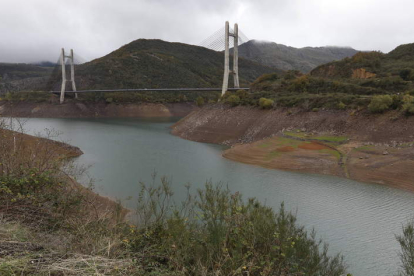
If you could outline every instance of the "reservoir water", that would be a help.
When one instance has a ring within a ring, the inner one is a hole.
[[[398,272],[399,261],[398,257],[399,247],[394,235],[402,233],[402,224],[410,220],[414,214],[414,194],[380,185],[362,183],[334,177],[296,173],[274,170],[238,163],[225,159],[221,156],[222,146],[189,141],[170,135],[169,128],[176,119],[29,119],[24,126],[30,134],[51,128],[63,132],[57,140],[64,141],[81,148],[84,154],[76,159],[79,164],[92,165],[88,172],[95,180],[95,186],[98,193],[121,200],[127,207],[134,208],[139,188],[139,181],[151,183],[151,174],[155,171],[170,178],[178,200],[185,184],[190,183],[193,190],[202,187],[207,180],[224,183],[234,192],[239,191],[246,197],[256,197],[277,210],[284,201],[287,209],[297,213],[298,222],[309,229],[315,228],[319,237],[329,243],[331,254],[341,252],[345,257],[350,272],[355,276],[383,276],[394,275]]]

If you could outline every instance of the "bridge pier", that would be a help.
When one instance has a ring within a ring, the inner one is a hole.
[[[223,96],[228,89],[228,85],[230,70],[229,61],[229,40],[230,36],[232,36],[234,40],[233,57],[233,68],[231,72],[233,75],[234,81],[234,85],[235,89],[240,87],[239,81],[238,66],[238,23],[234,24],[234,28],[233,33],[230,33],[229,28],[229,23],[227,20],[225,23],[225,48],[224,73],[222,89],[222,94]]]
[[[64,102],[66,89],[66,81],[67,83],[66,74],[66,69],[65,62],[66,58],[68,58],[70,63],[71,73],[71,77],[69,81],[71,82],[72,86],[72,90],[76,92],[75,75],[74,66],[74,60],[73,49],[70,50],[70,54],[69,56],[65,56],[65,51],[62,47],[61,52],[60,60],[62,68],[62,81],[60,97],[60,101],[61,105]],[[78,94],[76,93],[75,94],[75,98],[78,98]]]

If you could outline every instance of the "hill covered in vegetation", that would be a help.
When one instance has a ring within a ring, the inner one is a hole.
[[[329,63],[317,67],[308,74],[303,74],[298,71],[289,71],[282,75],[278,74],[266,74],[257,79],[251,86],[253,94],[245,95],[241,92],[237,95],[228,94],[226,100],[234,105],[245,104],[259,105],[264,108],[271,108],[276,106],[293,107],[301,107],[307,110],[317,110],[321,108],[334,109],[362,109],[366,108],[370,111],[375,113],[393,109],[400,110],[407,114],[414,114],[414,44],[408,44],[399,46],[388,54],[377,52],[359,52],[352,57]]]
[[[160,40],[154,40],[138,39],[120,48],[105,56],[77,66],[75,70],[77,90],[104,89],[160,88],[220,88],[222,85],[224,69],[224,58],[223,53],[197,46],[180,43],[173,43]],[[199,95],[206,95],[206,98],[217,99],[218,93],[178,93],[174,92],[162,93],[143,92],[145,93],[102,93],[85,95],[84,99],[116,101],[121,102],[135,102],[139,101],[156,102],[194,101]],[[258,77],[263,74],[282,71],[271,67],[262,65],[253,61],[240,58],[239,65],[240,85],[246,87]],[[19,82],[19,85],[4,85],[5,90],[13,91],[20,90],[31,91],[48,90],[60,91],[61,81],[61,71],[56,69],[48,80],[44,79],[42,85],[31,82]],[[37,77],[45,68],[31,65],[27,68],[17,65],[18,71],[21,76],[30,69],[36,69]],[[67,91],[71,90],[70,83],[67,83]],[[232,76],[229,81],[231,88],[233,81]],[[10,67],[10,72],[14,72],[14,68]],[[68,78],[69,80],[69,69],[67,69]],[[38,88],[43,85],[43,89]],[[22,98],[19,94],[18,99]]]
[[[50,64],[47,66],[42,66],[42,64],[10,63],[0,63],[0,82],[4,82],[24,79],[29,78],[40,77],[44,77],[50,75],[55,65]]]
[[[240,56],[260,63],[269,66],[278,68],[282,70],[296,70],[307,73],[319,65],[352,56],[358,52],[354,49],[346,47],[313,47],[295,48],[272,42],[252,40],[239,46],[239,54]]]
[[[214,87],[221,87],[224,69],[223,64],[224,60],[223,53],[218,52],[201,47],[180,43],[173,43],[160,40],[154,40],[138,39],[105,56],[79,66],[77,72],[78,88],[84,89],[149,88],[172,88],[189,87],[193,88]],[[256,63],[249,60],[240,59],[239,64],[241,86],[246,86],[262,74],[279,71],[273,68]]]
[[[26,90],[29,88],[34,91],[39,90],[44,90],[46,86],[48,80],[52,74],[55,68],[53,63],[42,62],[38,64],[15,63],[0,63],[0,95],[5,93],[9,91],[13,91]]]

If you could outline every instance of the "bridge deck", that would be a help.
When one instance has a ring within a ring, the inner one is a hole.
[[[147,89],[143,88],[145,89],[127,89],[105,90],[89,90],[69,91],[65,91],[65,93],[80,93],[101,92],[148,92],[155,91],[159,92],[168,91],[184,92],[189,91],[219,91],[219,92],[223,89],[219,88],[155,88]],[[249,90],[249,88],[228,88],[229,91],[245,90]],[[52,93],[60,93],[60,91],[49,91]]]

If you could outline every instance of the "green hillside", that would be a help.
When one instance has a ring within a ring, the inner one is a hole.
[[[406,114],[414,114],[414,44],[400,45],[399,47],[387,54],[376,52],[359,52],[352,57],[319,66],[306,75],[296,71],[289,71],[285,74],[269,74],[259,77],[251,86],[253,94],[245,96],[239,95],[239,105],[243,103],[257,105],[267,108],[271,108],[275,106],[296,107],[317,111],[321,108],[334,109],[366,109],[372,112],[382,112],[392,109],[399,110]],[[266,104],[263,99],[261,103],[260,98],[269,99]]]
[[[75,67],[77,90],[106,89],[160,88],[218,88],[222,87],[224,68],[224,54],[202,47],[179,43],[173,43],[160,40],[154,40],[138,39],[120,48],[105,56]],[[84,100],[103,100],[119,102],[175,102],[194,101],[199,97],[205,97],[201,101],[217,100],[218,92],[183,93],[171,92],[156,92],[128,93],[95,93],[80,96]],[[40,76],[45,70],[52,76],[47,80],[42,78],[43,84],[23,80],[5,85],[0,85],[0,96],[2,90],[4,95],[8,90],[29,91],[45,90],[38,87],[46,87],[47,91],[51,90],[60,91],[61,81],[60,70],[51,71],[32,65],[27,68],[16,64],[17,71],[22,77],[30,69],[37,69]],[[246,87],[258,77],[263,74],[283,71],[244,59],[239,59],[239,65],[240,85]],[[7,98],[20,99],[27,99],[20,94]],[[233,85],[232,75],[229,81],[229,87]],[[68,81],[66,90],[71,90],[71,86]],[[69,80],[69,67],[67,72]]]
[[[173,43],[160,40],[154,40],[138,39],[103,57],[79,66],[77,70],[77,81],[79,89],[83,89],[150,88],[170,88],[189,87],[193,88],[212,87],[221,87],[224,69],[223,70],[224,57],[222,53],[205,48],[181,43]],[[241,85],[246,86],[261,75],[279,70],[240,58],[239,65],[239,72]]]
[[[53,69],[53,66],[48,67],[46,66],[41,66],[32,64],[18,63],[17,64],[11,63],[0,63],[0,82],[6,83],[4,82],[19,80],[29,78],[40,77],[44,77],[50,75]]]
[[[342,59],[346,57],[350,57],[357,53],[357,51],[351,48],[343,47],[313,47],[295,48],[272,42],[259,41],[255,40],[252,40],[239,46],[239,54],[240,56],[260,63],[269,66],[278,68],[282,70],[296,70],[307,73],[319,65],[333,61]]]

